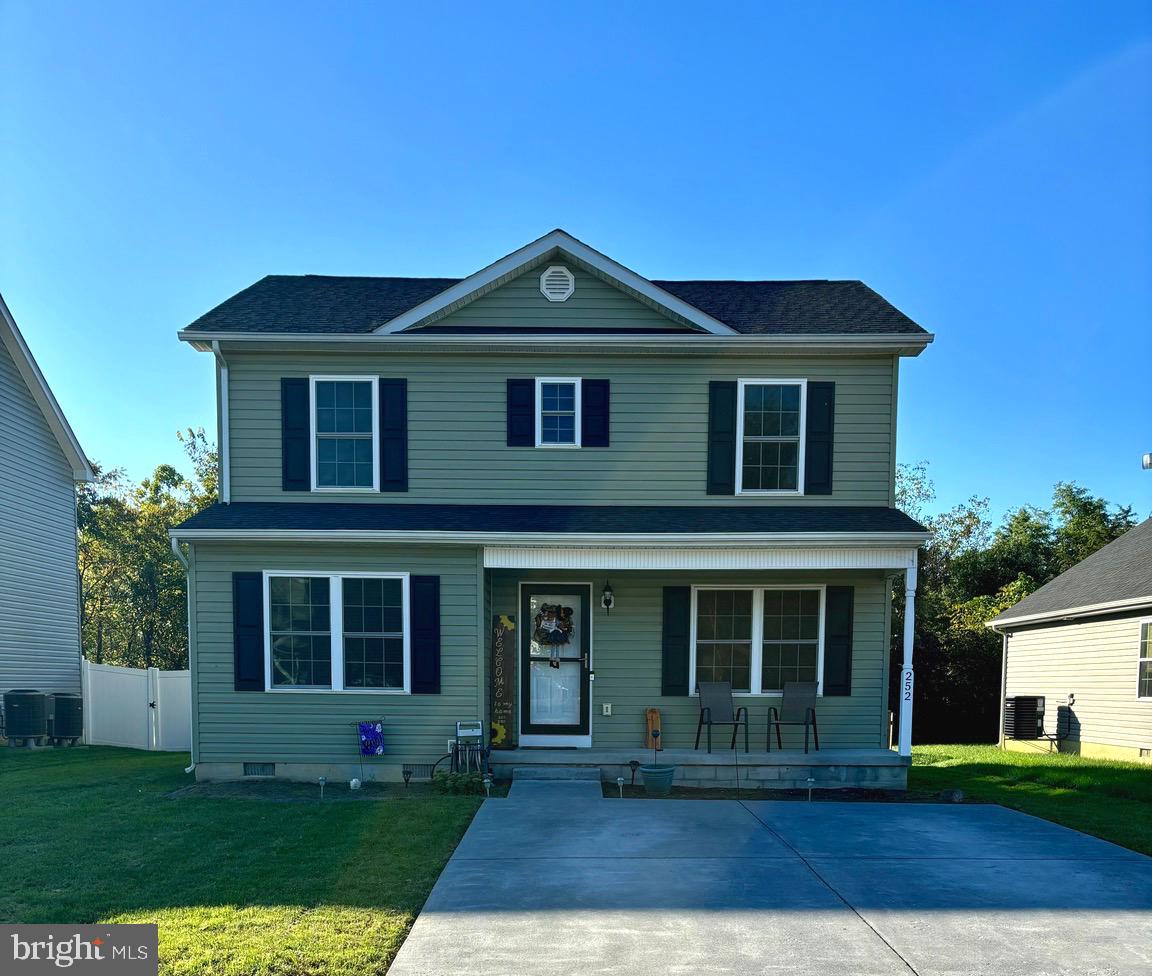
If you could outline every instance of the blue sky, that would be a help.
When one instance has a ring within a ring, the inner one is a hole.
[[[648,277],[862,278],[939,337],[902,371],[900,460],[929,460],[942,507],[974,494],[990,495],[994,511],[1047,499],[1056,480],[1076,480],[1100,495],[1152,512],[1152,473],[1139,470],[1140,454],[1152,450],[1152,13],[1149,3],[941,3],[193,4],[0,0],[0,226],[0,287],[89,455],[138,477],[180,455],[175,430],[213,422],[211,359],[175,341],[176,329],[265,273],[464,275],[558,225]]]

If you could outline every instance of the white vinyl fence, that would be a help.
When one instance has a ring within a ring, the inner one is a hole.
[[[189,751],[191,742],[190,671],[162,671],[156,668],[138,669],[96,664],[83,660],[82,679],[84,722],[84,742],[95,745],[107,745],[159,751]]]

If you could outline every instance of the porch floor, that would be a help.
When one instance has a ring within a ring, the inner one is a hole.
[[[703,749],[665,749],[658,754],[660,764],[677,766],[675,785],[700,788],[751,785],[767,788],[851,788],[906,789],[909,761],[888,749],[826,749],[804,753],[802,749],[740,752],[737,759],[729,748],[717,748],[715,743],[711,755]],[[651,762],[652,751],[637,747],[633,749],[605,748],[575,749],[523,748],[491,751],[491,764],[497,777],[510,779],[513,769],[532,770],[542,777],[552,773],[562,777],[565,770],[599,768],[602,780],[613,782],[620,776],[631,782],[630,761]]]

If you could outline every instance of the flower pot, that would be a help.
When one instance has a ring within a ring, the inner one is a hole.
[[[673,765],[642,765],[640,769],[647,794],[651,796],[669,796],[676,767]]]

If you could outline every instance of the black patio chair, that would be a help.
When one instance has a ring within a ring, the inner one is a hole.
[[[714,725],[731,725],[733,729],[730,748],[735,749],[737,734],[740,726],[744,726],[745,752],[749,752],[747,708],[743,707],[735,708],[730,682],[699,682],[700,713],[695,743],[695,748],[699,749],[701,730],[707,727],[707,752],[711,753],[711,732]]]
[[[775,729],[778,749],[782,750],[780,726],[804,726],[804,751],[807,755],[809,748],[809,728],[811,728],[816,751],[820,750],[816,717],[817,682],[785,682],[783,690],[783,697],[779,710],[774,706],[769,707],[768,724],[767,749],[771,752],[771,741],[773,729]]]

